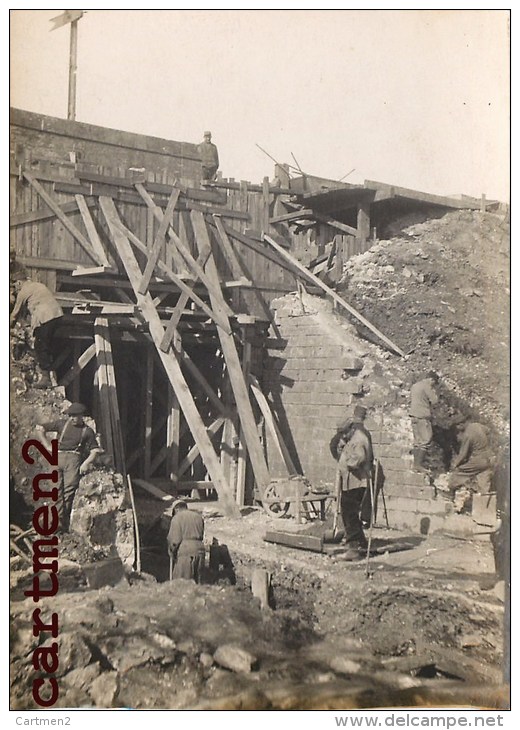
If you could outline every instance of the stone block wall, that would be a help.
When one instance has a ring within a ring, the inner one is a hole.
[[[275,320],[269,341],[263,376],[263,385],[295,464],[314,486],[333,489],[336,464],[329,451],[329,442],[336,431],[338,423],[351,414],[356,403],[364,405],[368,412],[366,424],[372,435],[374,451],[383,479],[383,491],[378,500],[377,524],[424,534],[441,529],[452,511],[452,505],[436,492],[428,477],[413,471],[411,423],[408,414],[408,389],[402,386],[406,376],[402,361],[379,348],[359,338],[353,326],[336,314],[327,302],[304,293],[300,295],[292,294],[274,301]],[[286,476],[285,466],[267,435],[267,451],[270,470],[274,479]]]

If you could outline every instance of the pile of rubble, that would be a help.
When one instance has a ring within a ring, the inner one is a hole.
[[[469,211],[457,211],[446,214],[443,218],[412,225],[390,240],[378,242],[367,252],[347,261],[339,288],[349,302],[407,353],[407,368],[411,375],[433,369],[441,374],[442,384],[452,404],[470,404],[476,417],[491,427],[502,444],[507,440],[509,429],[509,225],[500,214]]]

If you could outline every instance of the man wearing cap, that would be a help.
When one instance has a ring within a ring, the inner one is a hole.
[[[84,423],[84,416],[88,410],[82,403],[72,403],[65,412],[68,418],[43,423],[36,426],[36,430],[40,432],[42,442],[49,448],[48,434],[54,432],[58,434],[58,470],[60,478],[59,483],[59,500],[57,506],[60,519],[60,528],[62,532],[68,532],[72,507],[75,494],[78,488],[81,475],[85,473],[100,451],[94,431]]]
[[[174,563],[173,571],[171,577],[175,579],[181,578],[194,580],[198,584],[201,578],[201,572],[204,566],[205,556],[205,550],[203,542],[204,534],[204,521],[202,516],[198,511],[188,509],[187,504],[184,500],[178,500],[173,503],[172,510],[172,519],[167,537],[168,549],[169,554]]]
[[[363,531],[363,526],[360,515],[361,506],[372,476],[373,456],[372,442],[370,434],[364,425],[367,410],[361,406],[356,406],[349,425],[343,430],[337,444],[337,457],[341,492],[340,496],[341,504],[341,512],[345,533],[344,541],[348,549],[342,558],[346,560],[360,559],[367,547],[367,541]]]
[[[412,385],[410,395],[411,401],[409,414],[411,419],[414,443],[413,447],[414,467],[416,471],[423,472],[427,471],[424,465],[425,460],[433,439],[432,416],[432,406],[438,403],[438,397],[435,388],[439,380],[438,375],[431,370],[424,378]]]
[[[14,325],[23,307],[29,312],[31,319],[31,326],[34,338],[34,348],[36,359],[42,374],[41,380],[33,387],[40,388],[48,388],[52,387],[50,376],[53,361],[52,342],[57,328],[62,321],[63,311],[50,290],[43,283],[31,281],[23,272],[18,272],[13,275],[15,289],[17,294],[15,304],[10,316],[10,326]]]
[[[218,151],[216,145],[211,142],[211,132],[207,131],[204,134],[203,142],[200,143],[197,148],[202,161],[202,174],[203,182],[209,182],[214,180],[219,166],[219,160]]]
[[[449,483],[450,490],[453,492],[471,480],[475,480],[481,493],[489,492],[491,488],[492,464],[492,456],[486,431],[480,423],[472,421],[469,416],[457,416],[453,423],[457,430],[459,441],[459,450],[452,462]]]

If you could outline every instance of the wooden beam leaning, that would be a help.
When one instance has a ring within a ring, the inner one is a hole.
[[[229,415],[228,411],[215,392],[207,380],[193,361],[185,351],[183,351],[181,356],[183,361],[193,376],[202,387],[209,399],[221,414],[226,417]]]
[[[263,238],[307,278],[328,294],[339,304],[357,319],[371,331],[393,351],[403,357],[405,357],[405,353],[394,343],[381,332],[364,317],[333,290],[312,273],[287,251],[273,240],[269,235],[265,234]]]
[[[164,245],[167,229],[171,226],[173,212],[177,203],[180,194],[180,190],[173,188],[172,192],[170,197],[163,217],[161,221],[148,257],[148,260],[140,283],[139,290],[139,294],[145,294],[147,290],[161,251],[161,247]]]
[[[104,265],[104,261],[99,256],[90,243],[68,218],[59,205],[35,178],[30,174],[25,171],[21,171],[23,176],[55,214],[62,224],[77,241],[91,258],[99,265]]]
[[[269,472],[258,435],[252,407],[249,399],[248,388],[243,375],[241,365],[233,336],[217,325],[217,329],[237,407],[239,417],[256,481],[258,486],[262,491],[267,486],[270,480]],[[191,216],[195,234],[199,247],[212,248],[203,214],[198,211],[192,211]],[[210,290],[210,298],[214,309],[218,306],[223,297],[218,280],[217,268],[212,253],[206,265],[206,271],[213,281],[215,286]]]
[[[97,382],[102,423],[103,446],[105,450],[111,458],[115,467],[115,449],[112,428],[112,423],[107,392],[109,387],[104,344],[103,335],[99,327],[95,329],[95,344],[97,363]]]
[[[249,374],[249,380],[251,389],[256,399],[272,437],[287,470],[289,477],[298,474],[298,470],[296,468],[285,443],[279,428],[275,420],[268,402],[265,396],[262,392],[257,379],[251,374]]]
[[[93,342],[80,356],[77,361],[64,375],[61,379],[59,385],[65,387],[69,385],[79,374],[84,367],[89,363],[96,354],[96,346]]]
[[[187,470],[199,455],[200,453],[198,445],[196,443],[190,450],[179,466],[177,472],[177,479],[179,479]],[[207,427],[207,432],[210,438],[213,438],[218,432],[226,420],[224,417],[219,417]]]
[[[149,293],[140,296],[138,289],[141,278],[141,272],[129,241],[117,223],[119,216],[112,199],[101,196],[100,205],[106,219],[116,247],[136,295],[137,302],[149,326],[149,330],[166,372],[178,399],[186,421],[197,444],[202,458],[221,501],[226,514],[239,517],[240,513],[226,482],[222,468],[179,365],[173,352],[164,353],[158,348],[164,335],[164,330]]]
[[[217,229],[219,238],[223,252],[224,252],[232,273],[233,279],[238,280],[245,273],[227,233],[219,216],[213,215],[213,219]]]
[[[25,225],[51,219],[56,217],[56,213],[47,206],[35,210],[17,214],[10,215],[9,220],[9,227],[14,228]],[[70,201],[59,206],[64,214],[70,213],[74,213],[78,211],[78,205],[76,201]],[[88,208],[95,207],[96,203],[94,199],[85,200],[85,204]]]
[[[168,235],[175,245],[176,250],[181,254],[191,271],[199,277],[209,291],[212,287],[212,283],[207,277],[203,269],[194,258],[186,245],[170,225],[167,230]],[[161,208],[156,205],[148,192],[141,183],[136,183],[135,187],[158,221],[162,222],[164,215]],[[229,317],[232,313],[232,311],[225,302],[224,307]]]
[[[181,291],[186,293],[214,322],[231,331],[228,321],[222,316],[215,312],[194,292],[192,288],[188,285],[180,278],[165,264],[161,261],[157,261],[157,267],[172,281],[176,284]],[[126,227],[118,217],[114,222],[114,226],[143,253],[147,254],[147,249],[144,243],[131,231]]]
[[[102,338],[108,385],[108,400],[111,423],[114,448],[114,464],[117,471],[126,478],[126,472],[124,446],[124,441],[121,427],[121,423],[113,357],[109,324],[107,318],[97,318],[93,330],[99,332]]]
[[[91,213],[84,196],[76,194],[75,199],[79,209],[92,246],[99,256],[102,261],[104,266],[110,266],[109,262],[93,220]]]

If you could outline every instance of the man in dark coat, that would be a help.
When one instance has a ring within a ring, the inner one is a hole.
[[[493,461],[487,433],[483,426],[467,417],[460,416],[455,419],[455,424],[459,438],[459,450],[452,462],[449,483],[450,489],[454,491],[468,482],[475,481],[480,493],[490,492]]]
[[[338,462],[338,469],[341,482],[341,512],[345,533],[344,541],[347,547],[344,559],[349,560],[360,559],[367,547],[367,542],[364,532],[360,514],[361,506],[372,477],[373,455],[371,437],[364,425],[366,409],[360,406],[356,406],[350,425],[334,437],[331,443],[331,450]]]
[[[60,419],[36,425],[35,430],[39,432],[42,442],[50,449],[48,434],[54,432],[58,434],[58,450],[59,498],[57,506],[60,522],[60,530],[64,532],[68,531],[74,497],[79,485],[81,475],[86,473],[91,464],[101,450],[98,444],[94,431],[84,421],[84,416],[88,410],[82,403],[72,403],[66,411],[67,419]]]
[[[219,160],[218,151],[216,145],[211,142],[211,132],[207,131],[204,134],[204,139],[198,146],[198,151],[201,158],[202,166],[202,174],[203,182],[206,181],[210,182],[214,180],[219,166]]]
[[[172,518],[167,538],[168,548],[169,553],[174,563],[172,578],[176,579],[181,578],[194,580],[196,584],[200,582],[205,560],[205,550],[203,542],[204,534],[204,521],[202,516],[198,511],[188,509],[187,504],[184,500],[177,500],[173,505]]]

